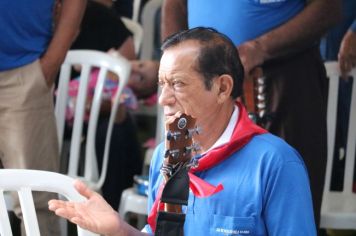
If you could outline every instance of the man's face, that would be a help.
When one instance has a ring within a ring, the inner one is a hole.
[[[211,90],[207,90],[202,75],[196,71],[196,63],[199,53],[199,44],[194,41],[187,41],[164,51],[161,59],[159,71],[159,82],[162,92],[158,101],[163,108],[166,119],[168,119],[173,116],[178,112],[181,112],[192,116],[196,118],[198,122],[215,111],[218,105],[217,100],[217,93],[215,83],[213,83]]]

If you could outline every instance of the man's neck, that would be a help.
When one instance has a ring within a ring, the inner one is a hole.
[[[227,103],[223,105],[216,111],[207,116],[203,121],[199,121],[198,125],[201,129],[201,134],[194,136],[194,142],[198,143],[201,149],[199,152],[202,153],[208,150],[219,138],[223,133],[228,125],[232,114],[234,110],[234,104],[232,101],[231,103]]]

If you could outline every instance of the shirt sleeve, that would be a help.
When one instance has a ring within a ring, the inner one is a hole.
[[[281,164],[271,171],[271,175],[267,180],[264,200],[264,216],[267,230],[269,235],[297,236],[301,235],[308,236],[316,236],[316,228],[314,219],[312,201],[308,176],[302,161],[289,161]]]

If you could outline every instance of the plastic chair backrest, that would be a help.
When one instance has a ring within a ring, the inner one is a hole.
[[[151,60],[154,55],[154,49],[155,32],[158,30],[155,23],[156,15],[159,10],[162,6],[163,0],[150,0],[144,5],[142,13],[142,22],[143,30],[145,37],[145,39],[142,44],[140,55],[140,60]],[[151,113],[155,114],[157,118],[156,125],[156,135],[155,139],[157,144],[164,141],[164,124],[163,111],[162,106],[156,105]],[[160,94],[160,88],[157,93]]]
[[[322,228],[343,229],[356,229],[356,195],[353,191],[353,182],[355,159],[356,137],[356,73],[356,69],[353,69],[350,74],[353,78],[350,112],[348,131],[345,170],[343,185],[343,191],[330,191],[333,158],[336,130],[336,123],[338,92],[340,73],[337,62],[327,62],[325,65],[329,79],[329,89],[327,115],[327,124],[328,138],[327,142],[328,146],[327,167],[322,206],[321,213],[321,220],[320,224]]]
[[[147,60],[151,59],[153,58],[154,46],[154,40],[155,32],[160,29],[156,29],[155,18],[158,11],[161,7],[163,0],[150,0],[144,5],[142,13],[142,23],[143,31],[145,36],[145,40],[143,40],[142,45],[140,56],[140,59]]]
[[[127,28],[133,33],[133,37],[134,43],[135,54],[138,55],[142,44],[143,38],[143,29],[141,25],[138,22],[134,21],[133,20],[126,17],[121,17],[121,19]]]
[[[141,5],[141,0],[133,0],[133,7],[132,20],[136,22],[139,22],[139,18]]]
[[[69,157],[68,175],[77,178],[81,178],[93,189],[97,191],[101,188],[105,180],[107,169],[110,146],[111,135],[122,92],[129,78],[131,67],[129,62],[124,58],[120,56],[114,57],[102,52],[89,50],[73,50],[69,51],[61,68],[55,110],[60,150],[61,150],[64,132],[65,122],[65,116],[68,100],[68,92],[72,66],[77,65],[81,65],[81,72],[79,82],[79,89],[76,102],[73,127]],[[95,143],[96,130],[100,111],[104,84],[108,71],[109,71],[119,76],[119,87],[112,102],[111,110],[105,143],[103,162],[100,176],[98,176],[98,168],[96,156]],[[99,68],[98,78],[93,98],[91,103],[90,114],[86,138],[85,155],[84,176],[78,176],[78,170],[84,118],[86,107],[87,89],[92,67]]]
[[[34,170],[4,169],[0,169],[0,235],[12,236],[12,231],[10,225],[9,218],[4,198],[4,191],[13,191],[18,192],[20,202],[22,211],[25,228],[27,236],[38,236],[40,235],[38,223],[32,195],[32,191],[42,191],[58,193],[71,201],[78,202],[86,199],[76,191],[73,185],[73,179],[67,176],[52,172]],[[98,235],[77,227],[78,236],[93,236]]]

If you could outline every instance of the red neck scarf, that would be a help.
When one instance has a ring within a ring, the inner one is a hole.
[[[246,144],[256,135],[266,133],[267,131],[253,123],[248,117],[247,112],[245,108],[241,103],[237,102],[236,106],[237,105],[239,109],[239,116],[238,121],[236,125],[232,134],[231,140],[227,143],[213,149],[207,153],[201,158],[198,161],[198,167],[191,169],[189,174],[190,182],[189,186],[194,195],[198,197],[207,197],[212,195],[222,190],[223,190],[223,186],[220,184],[216,187],[206,182],[192,173],[203,171],[211,168],[220,163],[229,157],[238,150],[242,148]],[[157,214],[159,211],[164,209],[164,204],[160,202],[160,200],[164,184],[162,183],[158,191],[158,193],[154,203],[152,207],[150,215],[148,217],[148,222],[153,232],[155,231]]]

